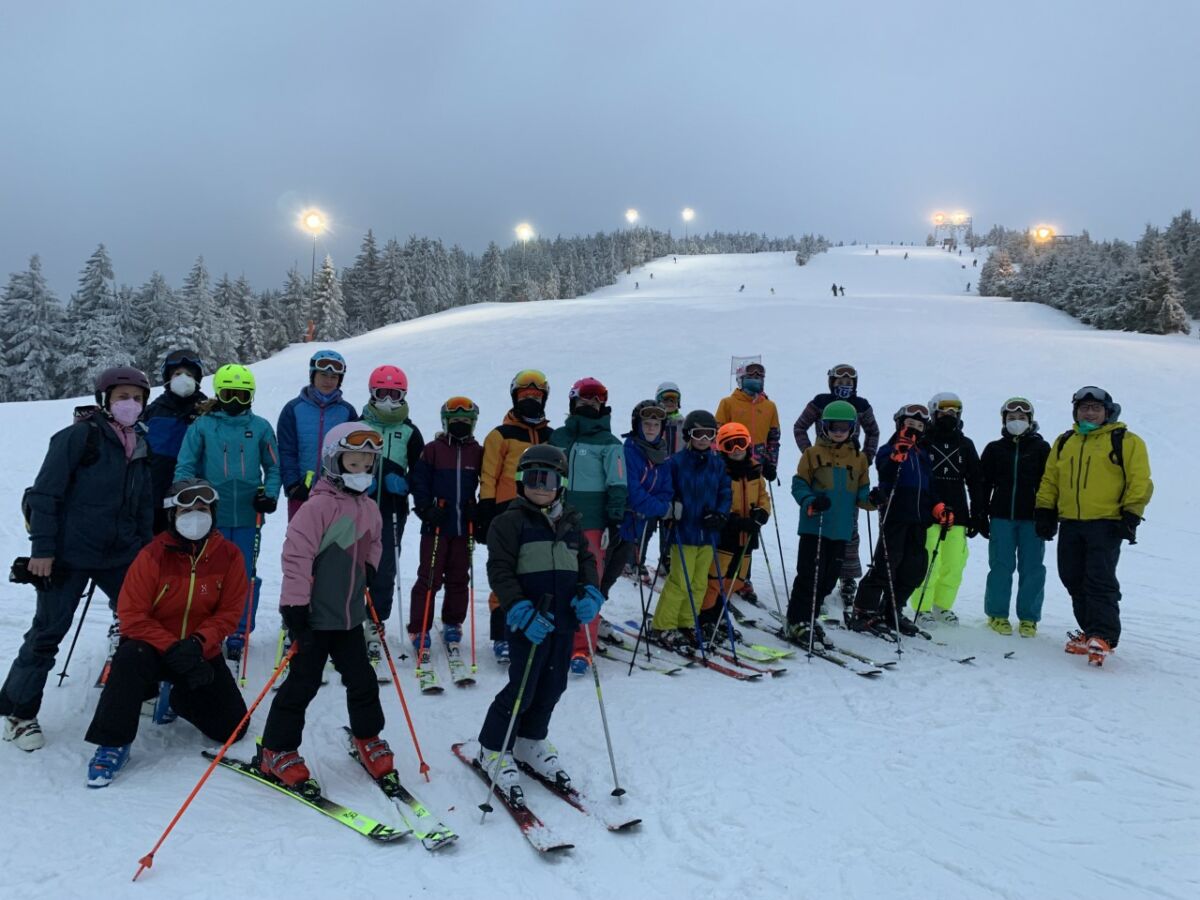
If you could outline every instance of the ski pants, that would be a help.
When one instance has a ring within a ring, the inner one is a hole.
[[[926,546],[926,525],[919,523],[895,523],[884,521],[872,565],[860,583],[854,602],[854,609],[868,614],[881,615],[891,610],[893,605],[901,603],[925,577],[928,561]]]
[[[856,508],[854,525],[851,537],[845,544],[845,549],[840,576],[844,579],[860,579],[863,574],[860,556],[860,537],[858,525],[858,511]]]
[[[637,546],[635,542],[621,539],[615,528],[610,532],[610,543],[605,553],[605,564],[600,574],[600,590],[607,599],[611,588],[621,576],[626,566],[634,564],[637,556]]]
[[[1061,520],[1058,538],[1057,562],[1060,580],[1071,596],[1075,618],[1081,630],[1088,636],[1099,636],[1116,648],[1121,630],[1119,613],[1120,587],[1116,574],[1123,534],[1120,522],[1116,520],[1098,519],[1085,521]]]
[[[247,710],[232,674],[220,654],[205,661],[213,671],[213,682],[198,688],[189,688],[184,679],[170,671],[163,662],[162,653],[146,642],[126,638],[121,643],[113,659],[110,672],[85,738],[88,742],[104,746],[121,746],[132,743],[138,730],[142,703],[158,694],[161,681],[172,683],[169,697],[171,707],[178,715],[192,724],[212,741],[223,744],[239,725]]]
[[[527,665],[529,669],[512,736],[540,741],[547,737],[551,717],[557,703],[566,688],[573,645],[573,632],[555,630],[539,645],[533,645],[522,632],[509,632],[510,662],[508,669],[509,681],[494,698],[488,709],[479,736],[480,745],[491,750],[512,750],[512,738],[507,747],[501,747],[511,718],[517,705],[517,698]]]
[[[262,741],[265,748],[277,751],[298,749],[301,743],[306,710],[318,691],[326,661],[331,659],[346,690],[346,702],[351,730],[356,738],[364,739],[378,736],[384,725],[384,716],[380,701],[376,674],[368,659],[362,625],[349,630],[316,631],[306,640],[302,640],[300,649],[291,660],[286,678],[274,699],[267,718]]]
[[[262,580],[256,574],[255,546],[257,526],[239,526],[237,527],[219,527],[218,530],[222,536],[236,545],[243,555],[248,580],[252,586],[252,593],[250,615],[250,632],[254,631],[260,596]],[[235,634],[244,636],[247,631],[246,610],[244,606]]]
[[[426,534],[421,537],[418,574],[412,589],[408,625],[409,635],[416,635],[427,621],[431,626],[434,621],[433,596],[444,586],[441,620],[444,624],[461,625],[465,620],[468,609],[469,587],[469,538],[465,535],[454,537],[438,536],[436,553],[434,553],[434,535]]]
[[[812,621],[814,610],[835,587],[840,574],[844,572],[843,561],[848,542],[833,540],[811,534],[801,534],[799,540],[796,571],[787,610],[787,621],[789,625],[802,624],[807,625]]]
[[[75,612],[90,580],[109,598],[109,607],[114,610],[128,565],[111,568],[86,570],[56,569],[51,587],[47,590],[38,590],[34,617],[0,692],[0,714],[25,719],[36,717],[40,709],[45,684],[54,664],[59,646],[71,627]]]
[[[725,597],[738,593],[748,581],[750,565],[751,551],[747,550],[736,573],[732,570],[741,551],[736,554],[730,551],[718,550],[709,568],[708,581],[705,594],[700,605],[701,610],[709,610],[715,606],[719,611],[722,604],[717,601],[721,598],[723,584]]]
[[[1016,609],[1019,621],[1039,622],[1045,593],[1046,569],[1044,563],[1045,541],[1038,537],[1033,520],[1014,520],[996,517],[991,519],[988,549],[989,565],[985,595],[985,612],[987,616],[1008,619],[1014,571],[1018,578]]]
[[[652,627],[657,630],[670,630],[696,627],[693,610],[698,614],[703,597],[702,588],[706,588],[707,576],[713,562],[713,547],[709,545],[683,545],[677,542],[671,548],[671,569],[658,600],[652,622]]]
[[[584,630],[586,628],[591,639],[592,647],[596,645],[598,633],[599,616],[586,625],[581,624],[575,629],[572,655],[588,658],[588,645]],[[601,547],[601,541],[606,529],[585,529],[582,533],[588,544],[589,549],[595,558],[598,571],[598,579],[605,572],[606,558],[606,549]]]
[[[920,601],[922,612],[927,612],[936,607],[940,609],[950,609],[954,604],[962,579],[969,552],[965,526],[955,525],[946,529],[946,535],[937,551],[937,558],[929,568],[920,584],[912,590],[908,604],[915,610]],[[926,531],[925,548],[931,559],[942,529],[941,525],[932,525]],[[921,591],[925,592],[922,600]]]
[[[372,600],[381,623],[386,627],[393,610],[397,573],[397,541],[402,539],[407,517],[397,512],[394,517],[386,516],[383,520],[381,537],[382,551],[375,577],[369,586]],[[425,550],[422,544],[422,554],[424,558]]]

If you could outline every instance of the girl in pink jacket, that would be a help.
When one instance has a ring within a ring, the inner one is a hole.
[[[291,662],[286,679],[274,699],[266,722],[258,764],[262,773],[301,793],[312,787],[311,773],[298,753],[307,706],[316,695],[327,659],[331,659],[345,686],[350,725],[357,751],[373,778],[381,778],[393,771],[392,752],[380,735],[384,722],[375,671],[369,663],[363,632],[366,586],[370,583],[381,556],[381,515],[369,494],[383,438],[363,423],[342,423],[327,432],[322,447],[322,476],[289,524],[282,553],[281,613],[294,645],[300,645]]]

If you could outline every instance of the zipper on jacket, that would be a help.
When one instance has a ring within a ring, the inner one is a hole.
[[[1086,446],[1087,435],[1081,435],[1081,450],[1079,456],[1079,467],[1078,471],[1075,475],[1076,499],[1076,513],[1077,517],[1082,518],[1081,513],[1081,496],[1080,496],[1083,477],[1083,463]]]
[[[197,565],[207,546],[207,539],[197,554],[191,558],[188,592],[180,635],[181,640],[187,636],[187,625],[193,598],[195,583]]]
[[[169,589],[170,585],[165,583],[162,588],[154,600],[152,604],[152,609],[154,609]]]
[[[1018,468],[1019,454],[1019,439],[1013,441],[1014,451],[1013,474],[1013,482],[1010,511],[1010,519],[1016,521],[1015,510],[1015,503],[1017,491]]]
[[[461,522],[462,515],[461,492],[461,479],[462,475],[461,462],[461,444],[456,445],[455,494],[455,511],[456,529],[460,526],[462,531],[466,530],[465,523]]]

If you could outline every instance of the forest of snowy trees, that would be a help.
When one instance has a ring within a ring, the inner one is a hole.
[[[535,239],[502,249],[493,242],[479,258],[456,246],[447,250],[440,240],[413,237],[403,244],[392,238],[381,247],[369,230],[352,265],[338,272],[329,256],[317,271],[314,285],[293,267],[279,289],[255,291],[244,277],[212,276],[201,256],[180,286],[174,287],[157,271],[139,288],[117,283],[112,261],[102,243],[85,263],[76,290],[65,307],[48,287],[37,254],[31,258],[27,270],[11,274],[0,301],[0,401],[47,399],[90,394],[94,373],[106,367],[133,363],[156,380],[159,363],[170,350],[183,347],[197,349],[210,371],[227,362],[252,363],[306,337],[311,322],[314,340],[337,340],[393,323],[473,303],[573,298],[615,282],[618,273],[665,255],[796,251],[798,263],[830,246],[822,236],[772,239],[764,235],[715,233],[679,239],[667,232],[640,228],[573,238]]]
[[[980,294],[1048,304],[1098,328],[1158,334],[1190,333],[1190,318],[1200,316],[1200,224],[1188,209],[1176,216],[1164,230],[1148,226],[1135,245],[1119,240],[1094,242],[1086,232],[1074,238],[1039,245],[1028,233],[996,227],[981,241],[995,248],[981,270],[978,288]]]

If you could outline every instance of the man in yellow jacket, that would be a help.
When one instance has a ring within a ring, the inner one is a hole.
[[[1060,579],[1071,596],[1079,631],[1071,633],[1065,649],[1069,653],[1088,655],[1090,664],[1099,666],[1118,643],[1120,635],[1119,603],[1121,596],[1116,571],[1122,539],[1136,544],[1136,531],[1153,491],[1147,449],[1144,441],[1118,420],[1120,408],[1106,391],[1094,386],[1083,387],[1073,395],[1074,426],[1055,441],[1046,464],[1036,499],[1035,526],[1038,535],[1048,541],[1059,535],[1057,560]]]

